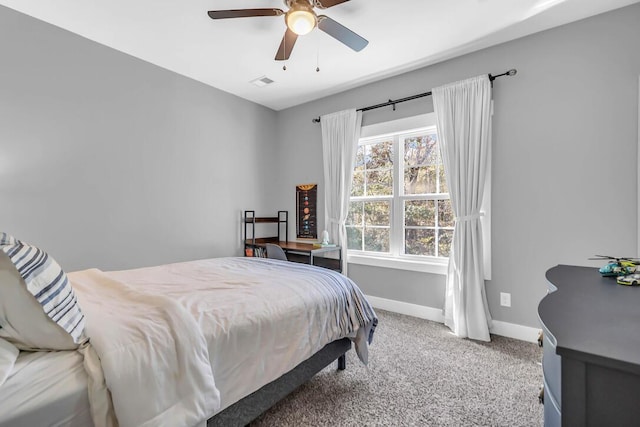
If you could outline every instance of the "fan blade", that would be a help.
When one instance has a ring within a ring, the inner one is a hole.
[[[359,52],[367,46],[369,42],[365,39],[354,32],[328,17],[324,15],[320,15],[318,18],[318,28],[341,42],[355,51]]]
[[[321,9],[326,9],[345,2],[350,1],[348,0],[314,0],[314,6]]]
[[[270,9],[265,8],[261,9],[252,9],[230,10],[224,10],[208,11],[208,14],[211,19],[217,19],[238,18],[243,17],[266,16],[279,16],[284,14],[285,12],[279,9]]]
[[[288,60],[291,54],[293,48],[297,40],[298,35],[287,28],[275,57],[276,61]]]

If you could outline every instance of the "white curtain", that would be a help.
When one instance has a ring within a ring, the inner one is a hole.
[[[481,214],[480,209],[482,202],[488,161],[491,149],[491,84],[487,74],[436,88],[432,92],[439,139],[452,206],[456,221],[448,268],[444,313],[445,323],[457,336],[490,342],[491,317],[488,308],[485,292]]]
[[[322,116],[321,120],[323,151],[324,175],[325,227],[329,234],[330,242],[336,243],[341,246],[342,254],[343,274],[347,275],[347,239],[345,223],[348,212],[349,202],[355,158],[361,128],[362,114],[354,109],[350,109]]]

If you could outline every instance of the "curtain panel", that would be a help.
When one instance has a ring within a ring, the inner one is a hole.
[[[322,140],[323,146],[324,184],[325,218],[325,228],[329,234],[330,241],[335,242],[341,246],[343,265],[343,274],[347,275],[347,237],[345,224],[348,211],[355,158],[361,127],[362,113],[354,109],[350,109],[322,116],[321,117]]]
[[[481,214],[480,210],[483,198],[488,161],[491,150],[491,84],[487,74],[439,87],[432,90],[440,147],[454,215],[456,219],[447,275],[444,313],[445,323],[457,336],[490,342],[489,330],[492,322],[487,303],[485,288]]]

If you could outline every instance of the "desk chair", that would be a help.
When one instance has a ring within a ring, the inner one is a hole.
[[[288,260],[286,254],[282,248],[276,244],[266,243],[267,257],[267,258],[276,259],[287,261]]]

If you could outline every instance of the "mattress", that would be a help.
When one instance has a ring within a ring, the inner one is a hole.
[[[89,405],[87,389],[87,378],[83,365],[83,356],[76,351],[24,352],[19,355],[13,371],[8,379],[0,388],[0,427],[25,427],[46,426],[89,427],[93,426]]]

